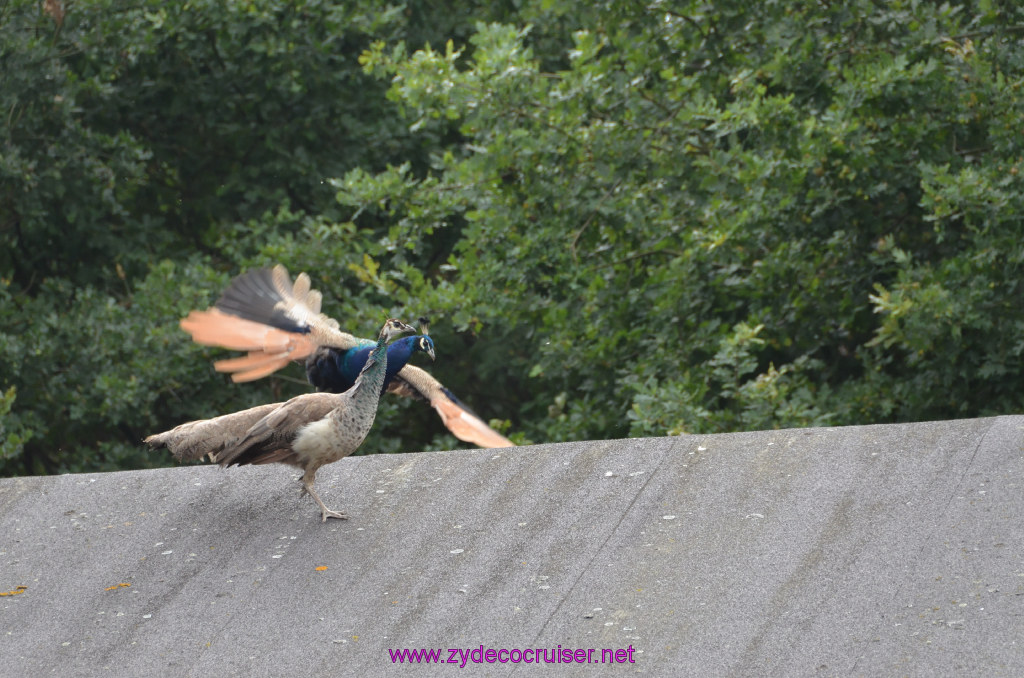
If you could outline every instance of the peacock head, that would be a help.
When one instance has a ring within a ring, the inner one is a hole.
[[[384,324],[380,332],[380,339],[387,343],[399,336],[406,333],[416,332],[415,328],[395,318],[389,318]]]
[[[436,360],[435,353],[434,344],[431,338],[426,335],[422,335],[417,340],[415,346],[416,350],[425,352],[432,360]]]
[[[429,329],[429,321],[426,317],[422,317],[418,320],[420,327],[420,336],[417,340],[415,346],[416,350],[424,352],[433,360],[436,359],[435,354],[434,343],[428,335]]]

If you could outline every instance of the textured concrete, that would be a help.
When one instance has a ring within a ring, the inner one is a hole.
[[[0,598],[0,674],[7,676],[407,676],[506,675],[809,676],[1022,676],[1024,663],[1024,416],[962,421],[546,445],[497,451],[482,450],[352,458],[320,470],[318,488],[330,507],[346,510],[352,519],[325,523],[288,468],[187,467],[151,471],[0,480],[0,591],[16,593]],[[477,663],[409,667],[392,665],[388,648],[447,648],[556,648],[573,649],[633,649],[635,662],[612,665]]]

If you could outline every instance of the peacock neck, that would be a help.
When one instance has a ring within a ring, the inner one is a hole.
[[[381,336],[367,358],[366,363],[363,367],[352,388],[361,396],[365,394],[373,394],[375,399],[379,397],[385,378],[387,366],[387,344],[385,336]]]

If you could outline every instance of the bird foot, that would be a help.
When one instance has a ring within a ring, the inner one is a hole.
[[[322,522],[326,522],[328,518],[333,518],[347,520],[348,516],[346,514],[328,509],[316,492],[313,487],[313,478],[304,476],[303,479],[303,494],[309,494],[316,502],[321,509],[322,518]]]
[[[322,522],[326,522],[328,518],[335,518],[345,520],[349,519],[347,515],[343,513],[331,510],[324,508],[322,511]]]

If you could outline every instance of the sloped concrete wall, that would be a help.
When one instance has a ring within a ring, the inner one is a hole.
[[[976,420],[543,445],[511,449],[352,457],[320,471],[318,486],[328,505],[348,511],[351,520],[322,523],[311,499],[299,497],[295,473],[283,467],[221,469],[213,467],[0,480],[0,593],[0,675],[241,676],[671,675],[675,676],[1024,675],[1024,416]],[[564,661],[578,657],[560,650],[619,650],[624,663],[536,665],[537,647]],[[444,664],[396,665],[388,650],[436,648]]]

